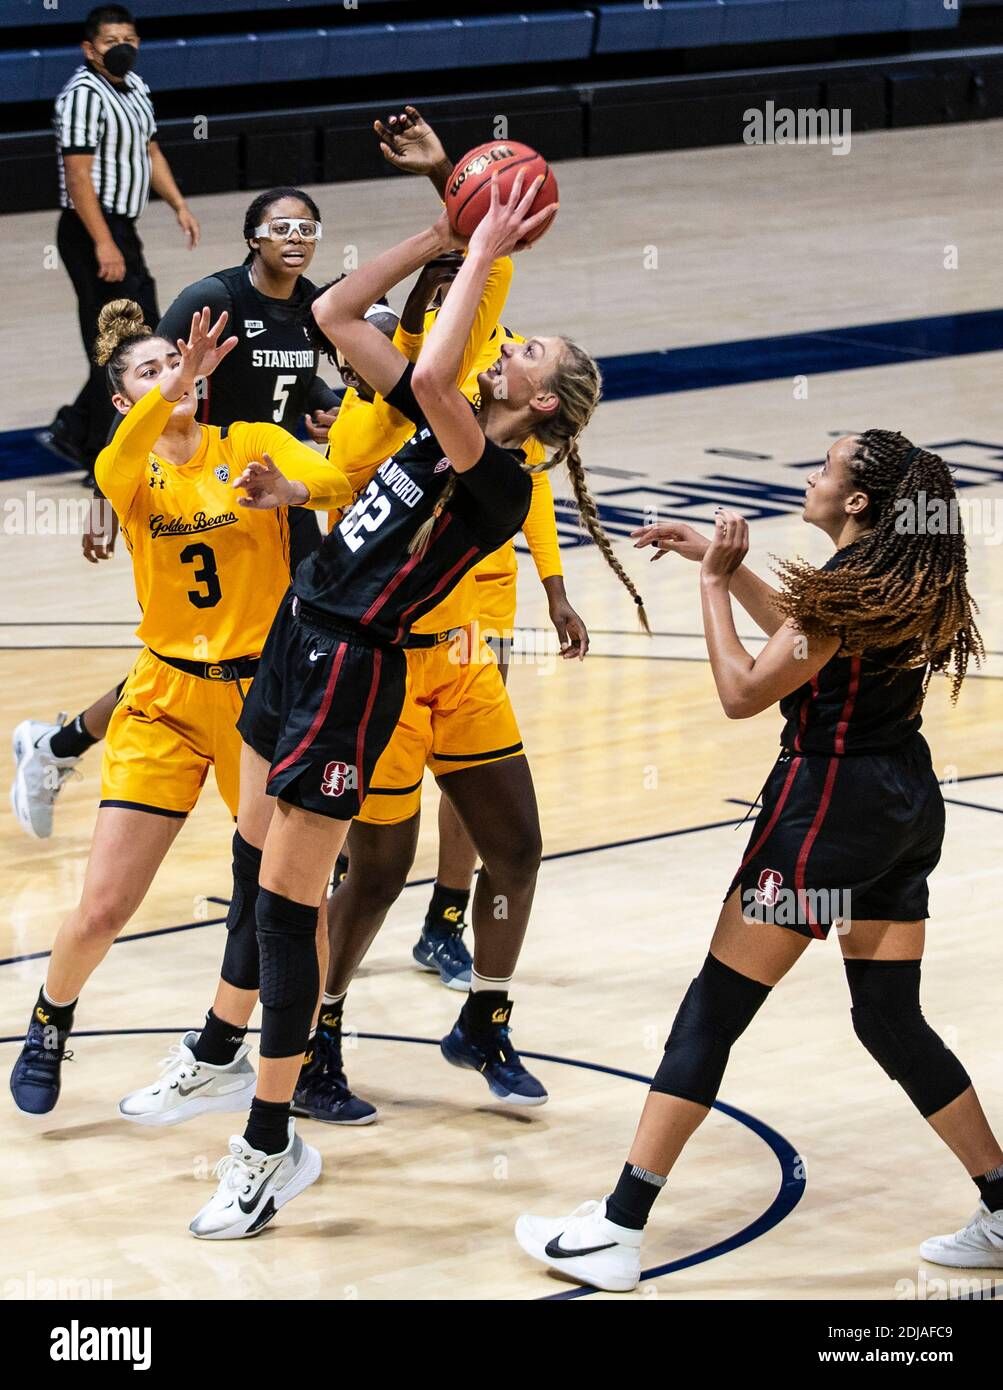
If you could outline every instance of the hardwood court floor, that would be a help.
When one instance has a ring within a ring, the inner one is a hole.
[[[515,1034],[553,1095],[545,1109],[514,1115],[491,1103],[479,1077],[447,1068],[431,1042],[445,1033],[461,1000],[410,968],[410,951],[434,869],[434,785],[429,785],[414,881],[397,904],[350,994],[348,1021],[365,1035],[347,1055],[351,1080],[382,1112],[377,1126],[342,1132],[304,1126],[325,1157],[325,1175],[257,1241],[206,1246],[185,1234],[232,1126],[225,1115],[160,1133],[124,1125],[115,1115],[118,1096],[149,1078],[176,1035],[202,1017],[218,969],[229,864],[227,816],[210,786],[135,920],[86,990],[63,1099],[51,1117],[33,1122],[6,1103],[2,1277],[10,1291],[47,1277],[123,1297],[536,1298],[563,1291],[514,1247],[510,1224],[521,1210],[564,1212],[614,1181],[645,1091],[632,1075],[651,1075],[675,1006],[703,957],[720,899],[748,832],[734,827],[759,789],[777,748],[776,715],[730,724],[718,708],[700,634],[695,568],[671,558],[653,567],[621,540],[618,549],[642,588],[658,637],[637,636],[630,602],[590,548],[565,550],[569,594],[593,630],[593,653],[583,666],[516,662],[510,682],[537,782],[548,857],[516,986]],[[998,215],[984,193],[1003,173],[998,125],[860,136],[844,160],[823,149],[724,149],[561,166],[562,216],[551,237],[519,262],[507,322],[520,329],[568,330],[601,356],[998,307]],[[638,1296],[766,1298],[904,1297],[920,1278],[919,1240],[962,1223],[977,1200],[965,1176],[853,1038],[836,940],[810,950],[737,1047],[720,1098],[784,1140],[808,1168],[802,1199],[764,1235],[644,1284]],[[835,434],[870,426],[898,428],[952,460],[969,499],[994,504],[1003,484],[1000,354],[986,353],[811,375],[805,400],[787,379],[613,401],[601,407],[583,448],[603,510],[624,524],[651,506],[704,520],[753,482],[766,488],[751,560],[766,575],[771,553],[826,557],[825,538],[802,527],[790,494]],[[986,534],[972,538],[972,581],[991,658],[952,710],[942,681],[931,689],[925,725],[949,803],[945,856],[935,879],[924,988],[927,1015],[971,1070],[990,1115],[1003,1125],[1003,1046],[995,1025],[1003,790],[1001,548]],[[135,611],[127,560],[85,568],[76,535],[15,535],[6,530],[0,622],[0,724],[82,708],[128,669]],[[0,830],[0,1038],[16,1037],[45,969],[43,953],[82,884],[100,765],[96,749],[61,795],[53,839],[31,843],[6,819]],[[741,1120],[715,1110],[678,1167],[649,1231],[644,1266],[655,1269],[733,1238],[780,1198],[793,1199],[773,1146]],[[4,219],[11,257],[0,270],[6,313],[0,332],[7,393],[0,428],[37,427],[78,383],[82,360],[64,273],[37,270],[54,219],[34,214]],[[410,230],[430,207],[425,189],[404,181],[315,189],[335,228],[313,278],[327,278],[354,235],[363,256]],[[142,224],[164,304],[185,281],[237,260],[242,194],[197,200],[206,249],[186,256],[162,207]],[[74,482],[51,476],[0,484],[0,507],[12,501],[80,496]],[[530,634],[547,623],[531,563],[520,572],[521,621]],[[946,245],[959,246],[959,270],[942,268]],[[658,270],[641,268],[647,246],[658,248]]]

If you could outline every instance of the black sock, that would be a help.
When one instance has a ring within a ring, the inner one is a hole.
[[[983,1201],[990,1212],[995,1212],[1003,1209],[1003,1165],[999,1165],[974,1179]]]
[[[655,1200],[668,1179],[626,1162],[615,1188],[606,1201],[606,1217],[614,1223],[630,1229],[643,1230]]]
[[[288,1145],[288,1123],[290,1112],[290,1102],[268,1102],[255,1097],[252,1101],[248,1123],[243,1137],[251,1147],[267,1154],[281,1153]]]
[[[435,881],[423,928],[425,933],[432,935],[440,935],[459,929],[463,924],[463,920],[470,896],[470,890],[456,889],[445,887]]]
[[[344,853],[340,853],[336,859],[330,886],[330,892],[334,892],[344,880],[347,876],[349,864],[348,857]]]
[[[69,1033],[73,1023],[73,1018],[77,1000],[65,1005],[56,1005],[47,999],[43,988],[39,993],[33,1013],[33,1019],[45,1025],[55,1027],[59,1033]]]
[[[70,723],[63,726],[50,739],[49,746],[53,756],[60,759],[70,757],[80,756],[98,740],[87,731],[83,721],[82,712]]]
[[[512,1004],[505,990],[497,991],[471,991],[461,1011],[469,1031],[476,1037],[490,1036],[493,1026],[508,1025],[510,1019]]]
[[[205,1024],[192,1049],[194,1055],[198,1060],[214,1066],[224,1066],[232,1063],[244,1041],[247,1031],[247,1027],[240,1027],[222,1020],[210,1009],[206,1016]]]

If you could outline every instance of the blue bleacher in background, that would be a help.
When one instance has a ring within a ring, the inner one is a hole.
[[[639,3],[599,4],[593,7],[395,23],[341,22],[337,26],[253,31],[255,11],[301,13],[305,22],[321,0],[293,0],[278,8],[273,0],[135,0],[131,7],[138,18],[246,14],[249,32],[144,41],[138,69],[155,92],[271,82],[523,65],[529,62],[572,62],[599,55],[785,41],[833,36],[946,29],[959,24],[959,10],[946,8],[942,0],[664,0],[656,10]],[[0,103],[52,100],[80,59],[79,47],[67,45],[64,28],[57,44],[0,51]],[[36,24],[40,40],[47,26],[81,20],[91,7],[88,0],[61,0],[57,9],[45,9],[40,0],[5,0],[0,25]]]

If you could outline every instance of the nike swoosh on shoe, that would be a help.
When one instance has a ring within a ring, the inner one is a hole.
[[[548,1257],[558,1259],[567,1259],[585,1256],[614,1248],[617,1242],[612,1242],[592,1247],[573,1249],[564,1248],[560,1244],[560,1235],[551,1240],[545,1247],[545,1253]]]

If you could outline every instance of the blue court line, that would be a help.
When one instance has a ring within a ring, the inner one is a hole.
[[[614,401],[772,380],[1003,350],[1003,308],[990,309],[659,350],[608,356],[598,359],[604,379],[603,399]],[[49,453],[34,438],[40,427],[0,432],[0,480],[74,471],[71,465]]]
[[[769,1207],[758,1217],[735,1234],[704,1249],[677,1260],[642,1271],[642,1281],[702,1263],[730,1252],[767,1233],[793,1211],[803,1195],[806,1187],[802,1160],[792,1145],[779,1133],[758,1119],[717,1099],[711,1107],[742,1124],[764,1141],[778,1160],[781,1170],[780,1188]],[[650,1085],[651,1077],[598,1063],[530,1051],[520,1051],[522,1057],[601,1073]],[[189,1030],[157,1027],[140,1029],[84,1030],[73,1033],[74,1038],[148,1035],[161,1033],[182,1035]],[[362,1040],[397,1042],[439,1047],[439,1039],[358,1031],[353,1035]],[[566,1292],[544,1296],[535,1301],[563,1301],[590,1296],[600,1291],[591,1287],[578,1287]],[[0,1044],[23,1043],[23,1035],[0,1037]],[[248,1033],[260,1033],[260,1028],[249,1028]]]

